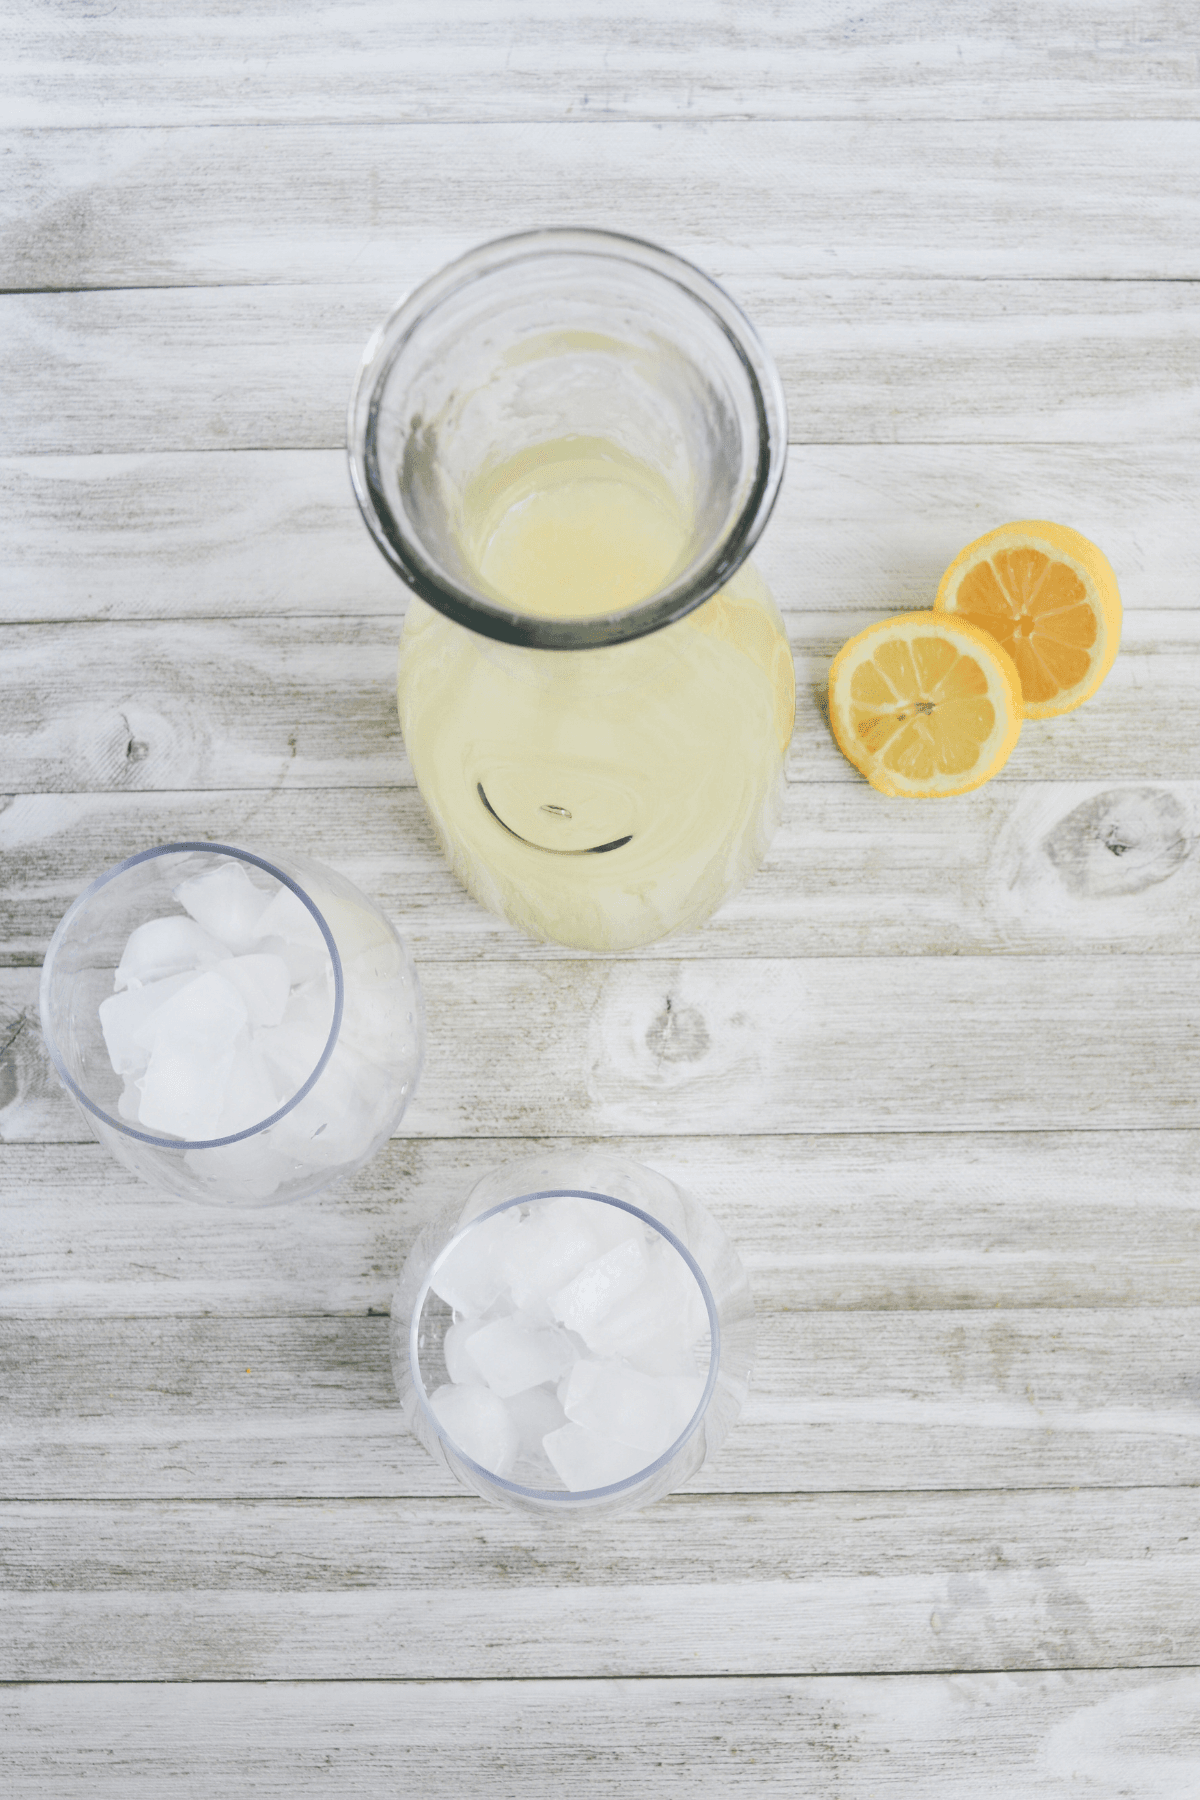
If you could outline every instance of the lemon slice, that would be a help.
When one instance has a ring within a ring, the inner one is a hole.
[[[1000,527],[967,546],[944,573],[935,601],[935,609],[970,621],[987,631],[1011,656],[1021,680],[1025,718],[1051,717],[1075,709],[1094,694],[1113,664],[1120,640],[1122,609],[1114,571],[1098,548],[1075,530],[1045,521],[1021,521]]]
[[[868,628],[842,646],[831,667],[829,681],[830,724],[840,749],[878,791],[891,795],[931,797],[964,793],[991,779],[1006,762],[1019,736],[1022,719],[1021,685],[1012,659],[988,634],[973,623],[948,614],[929,611],[896,615]]]

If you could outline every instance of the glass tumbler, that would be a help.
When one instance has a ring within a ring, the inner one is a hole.
[[[403,943],[380,908],[341,875],[305,855],[262,855],[216,843],[183,841],[140,852],[100,876],[74,902],[53,934],[40,979],[42,1031],[55,1068],[96,1136],[125,1166],[172,1195],[225,1204],[284,1202],[314,1193],[367,1160],[392,1135],[416,1084],[423,1052],[423,1009],[416,975]]]
[[[424,1229],[408,1257],[390,1310],[393,1370],[409,1431],[467,1487],[501,1506],[552,1515],[638,1509],[680,1486],[715,1453],[737,1418],[747,1391],[755,1341],[753,1302],[743,1265],[726,1235],[704,1207],[664,1176],[629,1159],[604,1153],[571,1152],[529,1158],[495,1169]]]
[[[601,231],[543,230],[488,243],[442,271],[400,306],[369,341],[349,409],[349,458],[356,499],[377,545],[412,593],[402,638],[397,688],[401,727],[417,784],[448,862],[471,895],[530,935],[589,950],[625,950],[702,921],[757,867],[779,819],[783,764],[796,713],[793,663],[781,619],[766,586],[746,559],[768,520],[782,480],[788,435],[778,371],[750,323],[722,289],[689,263],[651,244]]]

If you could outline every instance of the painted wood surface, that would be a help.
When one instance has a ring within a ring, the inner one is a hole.
[[[1200,150],[1200,119],[1078,121],[1067,136],[1055,119],[1003,121],[972,116],[961,120],[818,123],[730,122],[586,125],[310,125],[0,134],[6,177],[0,221],[0,258],[7,290],[266,284],[407,290],[482,238],[542,224],[598,225],[662,239],[737,289],[762,323],[797,322],[796,281],[906,278],[936,280],[1195,279],[1200,275],[1200,197],[1190,176]]]
[[[231,16],[218,0],[140,0],[117,11],[76,14],[47,0],[28,0],[5,28],[12,125],[70,126],[337,120],[679,118],[702,116],[854,118],[875,115],[938,117],[1168,118],[1200,115],[1193,14],[1186,0],[1156,0],[1132,10],[1121,0],[1050,0],[1028,16],[1000,3],[818,0],[798,12],[777,0],[690,0],[686,8],[664,3],[579,10],[559,0],[528,0],[499,12],[490,0],[343,0],[336,10],[260,0]]]
[[[691,1135],[700,1119],[707,1133],[1005,1130],[1200,1128],[1200,1096],[1188,1052],[1200,1003],[1200,968],[1193,956],[999,957],[855,958],[425,963],[420,972],[429,1020],[428,1052],[420,1084],[402,1125],[407,1136],[495,1138],[517,1128],[525,1135]],[[0,970],[0,1001],[12,1098],[4,1110],[4,1133],[18,1140],[78,1138],[74,1108],[58,1085],[36,1033],[37,969]]]
[[[940,953],[1087,956],[1102,950],[1188,955],[1200,908],[1197,783],[1119,777],[1075,782],[997,782],[947,809],[884,800],[835,769],[829,756],[831,781],[793,784],[784,819],[763,868],[704,928],[630,954],[627,960],[911,956]],[[126,791],[13,796],[0,813],[0,961],[14,967],[39,964],[58,919],[98,869],[140,849],[197,836],[260,845],[304,844],[381,900],[422,964],[497,959],[519,962],[578,961],[579,953],[525,938],[469,900],[445,867],[418,794],[411,787],[196,789],[141,791],[132,779]],[[149,740],[112,733],[110,767],[133,763],[127,752]],[[127,731],[128,707],[111,725]],[[892,836],[902,816],[903,842]]]
[[[1141,1489],[1135,1509],[1113,1495],[909,1495],[898,1501],[847,1494],[765,1500],[678,1497],[630,1523],[496,1522],[464,1498],[389,1505],[359,1500],[333,1511],[324,1503],[6,1507],[4,1519],[9,1585],[0,1632],[0,1658],[33,1679],[79,1681],[101,1664],[114,1679],[409,1679],[685,1676],[718,1663],[727,1675],[987,1671],[998,1658],[1011,1668],[1184,1667],[1200,1662],[1200,1568],[1191,1495]],[[129,1566],[139,1568],[137,1592],[129,1592]]]
[[[626,1138],[630,1151],[699,1195],[738,1242],[761,1308],[770,1312],[1022,1313],[1025,1335],[1036,1330],[1035,1309],[1186,1308],[1200,1303],[1200,1212],[1194,1135],[1186,1130],[1092,1132],[862,1133],[798,1137],[747,1135]],[[341,1188],[286,1208],[225,1210],[171,1201],[129,1178],[75,1119],[76,1142],[9,1144],[0,1149],[0,1187],[7,1254],[0,1304],[8,1321],[157,1318],[167,1295],[175,1317],[385,1316],[403,1258],[423,1221],[469,1190],[497,1159],[532,1155],[539,1140],[396,1139]],[[557,1138],[558,1146],[616,1149],[622,1140]],[[1157,1350],[1149,1344],[1133,1359],[1143,1388]],[[995,1319],[978,1328],[1003,1339]]]
[[[981,280],[826,278],[797,282],[769,277],[736,283],[736,297],[755,317],[783,378],[793,440],[804,444],[994,442],[1068,445],[1100,439],[1150,447],[1200,433],[1200,285],[1187,280]],[[5,297],[4,377],[12,397],[1,425],[0,451],[16,454],[332,448],[344,443],[346,403],[365,343],[397,298],[395,287],[277,285],[24,293]]]
[[[0,534],[0,1430],[0,1790],[17,1796],[340,1795],[770,1794],[947,1800],[1190,1800],[1199,1787],[1196,1486],[1200,1485],[1197,876],[1198,64],[1189,8],[1057,0],[1043,8],[726,4],[584,10],[536,0],[502,16],[489,1],[91,7],[30,0],[6,22],[0,218]],[[762,871],[705,929],[614,961],[527,943],[465,899],[442,865],[398,740],[392,685],[403,598],[357,521],[342,455],[346,395],[367,335],[400,293],[480,237],[552,220],[639,230],[702,262],[748,309],[781,363],[791,411],[792,463],[758,560],[786,614],[800,687],[785,820]],[[161,1200],[109,1161],[53,1080],[36,1025],[37,969],[57,918],[90,877],[131,849],[192,834],[309,848],[381,900],[413,945],[430,1009],[428,1068],[400,1136],[343,1188],[290,1209],[226,1213]],[[466,1498],[401,1430],[386,1351],[391,1288],[421,1221],[495,1162],[547,1140],[624,1147],[699,1192],[741,1245],[757,1296],[761,1348],[747,1411],[711,1468],[643,1517],[550,1532]],[[820,695],[833,650],[872,617],[929,603],[945,563],[980,530],[1015,516],[1062,517],[1104,545],[1127,601],[1124,649],[1101,695],[1076,717],[1029,727],[1001,780],[942,808],[886,802],[859,783],[830,745]]]
[[[14,792],[56,793],[217,788],[255,792],[314,787],[393,790],[413,784],[399,729],[394,687],[400,617],[59,623],[8,629],[0,683],[0,743]],[[1083,780],[1195,782],[1200,776],[1200,627],[1192,613],[1174,609],[1130,615],[1123,627],[1121,655],[1092,704],[1059,720],[1029,721],[991,792],[1030,782]],[[808,784],[853,786],[859,779],[835,746],[826,722],[828,670],[837,648],[879,614],[812,611],[789,617],[798,691],[796,724],[786,770],[799,810]],[[913,816],[921,802],[898,807],[882,802],[876,812],[880,821]]]
[[[967,1793],[982,1800],[1074,1800],[1079,1793],[1192,1800],[1200,1774],[1200,1672],[1153,1670],[920,1676],[567,1681],[244,1683],[33,1685],[0,1689],[0,1712],[14,1785],[32,1800],[69,1800],[106,1791],[152,1800],[165,1792],[206,1800],[213,1794],[292,1800],[297,1793],[341,1791],[375,1800],[412,1792],[446,1800],[477,1794],[524,1800],[532,1791],[647,1800],[683,1787],[699,1797],[836,1795],[842,1800],[962,1800]]]
[[[1192,1514],[1200,1472],[1195,1373],[1200,1344],[1194,1306],[1019,1310],[776,1312],[764,1301],[753,1393],[733,1436],[691,1487],[724,1494],[1081,1489],[1117,1490],[1114,1505],[1136,1515],[1147,1486],[1178,1487]],[[215,1318],[13,1320],[1,1333],[7,1381],[6,1494],[37,1499],[291,1497],[450,1495],[454,1484],[402,1430],[389,1363],[387,1318]],[[1181,1626],[1195,1609],[1181,1597],[1168,1622]],[[1009,1659],[998,1645],[991,1665]],[[22,1675],[19,1661],[3,1678]]]
[[[399,617],[405,597],[364,531],[352,498],[343,448],[309,451],[202,451],[0,457],[0,525],[13,556],[4,571],[5,617],[13,622],[262,617]],[[994,521],[1026,517],[1068,518],[1102,547],[1118,574],[1126,611],[1190,609],[1195,601],[1200,535],[1194,497],[1200,489],[1200,444],[1175,438],[1165,444],[792,445],[780,500],[753,557],[795,628],[809,611],[881,614],[929,606],[943,570],[964,544]]]

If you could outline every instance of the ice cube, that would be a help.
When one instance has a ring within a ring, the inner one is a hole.
[[[598,1362],[582,1358],[571,1368],[563,1402],[568,1420],[590,1431],[628,1445],[642,1452],[646,1463],[665,1452],[689,1423],[703,1394],[705,1382],[701,1377],[652,1376],[615,1362]]]
[[[513,1315],[521,1325],[534,1329],[555,1327],[555,1321],[547,1301],[536,1295],[525,1292],[522,1297],[522,1303],[518,1308],[513,1302],[512,1307]],[[511,1300],[512,1289],[506,1290]]]
[[[322,1042],[327,1039],[332,1023],[334,1004],[334,991],[330,972],[291,988],[280,1022],[289,1028],[296,1025],[312,1026],[321,1034]],[[344,1020],[341,1036],[345,1039]]]
[[[574,1423],[568,1423],[544,1436],[543,1449],[567,1489],[573,1493],[611,1485],[638,1473],[648,1460],[641,1452],[607,1437],[592,1432]]]
[[[148,1061],[150,1045],[142,1030],[156,1010],[176,992],[198,978],[198,971],[191,970],[144,986],[132,986],[110,996],[100,1003],[98,1011],[105,1042],[114,1071],[119,1074],[142,1074]]]
[[[246,1007],[239,994],[220,976],[211,970],[178,991],[154,1013],[143,1029],[154,1036],[146,1073],[140,1082],[140,1120],[147,1128],[201,1141],[217,1135],[236,1050],[247,1023]]]
[[[561,1428],[566,1422],[565,1414],[555,1394],[545,1387],[536,1386],[515,1395],[506,1401],[507,1408],[519,1435],[521,1455],[537,1458],[543,1453],[542,1441],[547,1434]]]
[[[201,973],[193,973],[179,983],[171,994],[151,1008],[132,1034],[136,1043],[151,1053],[162,1031],[192,1030],[195,1024],[209,1018],[239,1018],[238,1033],[245,1025],[248,1017],[244,1003],[235,988],[213,967]],[[200,989],[190,1001],[184,998],[194,989]]]
[[[311,1024],[299,1023],[256,1028],[252,1034],[255,1047],[265,1059],[283,1103],[292,1097],[313,1072],[323,1053],[328,1039],[328,1033]]]
[[[582,1201],[588,1212],[589,1225],[601,1251],[613,1248],[629,1239],[646,1244],[646,1228],[640,1220],[620,1207],[597,1201]]]
[[[228,860],[207,871],[184,881],[173,890],[173,896],[202,928],[220,941],[236,955],[250,950],[258,934],[258,923],[273,898],[270,889],[257,886],[242,863]]]
[[[127,941],[114,977],[114,989],[119,991],[133,985],[144,985],[185,971],[208,969],[227,956],[226,947],[184,914],[146,921],[135,929]]]
[[[135,1124],[140,1122],[140,1091],[137,1083],[127,1073],[125,1077],[122,1092],[118,1098],[117,1107],[120,1117],[128,1122]]]
[[[483,1384],[442,1385],[430,1397],[431,1408],[453,1446],[491,1473],[505,1477],[511,1472],[519,1446],[518,1432],[503,1401]]]
[[[260,1124],[278,1110],[281,1102],[262,1055],[250,1041],[236,1047],[226,1090],[225,1098],[213,1137],[232,1136]]]
[[[477,1383],[480,1377],[479,1369],[466,1351],[467,1340],[482,1327],[484,1321],[476,1316],[456,1321],[447,1328],[443,1341],[443,1355],[447,1372],[452,1383]]]
[[[556,1380],[574,1359],[575,1349],[565,1333],[554,1329],[531,1329],[508,1316],[486,1325],[471,1335],[466,1345],[466,1353],[493,1392],[506,1399],[548,1380]]]
[[[533,1204],[505,1252],[505,1270],[512,1287],[514,1301],[520,1307],[547,1301],[585,1266],[610,1247],[594,1228],[595,1216],[605,1209],[577,1197],[564,1197]]]
[[[236,988],[245,1003],[251,1026],[276,1026],[283,1019],[291,988],[290,972],[283,958],[269,954],[253,953],[230,958],[216,965],[216,971]]]
[[[294,986],[319,979],[328,980],[332,994],[332,962],[322,939],[319,946],[290,942],[277,935],[257,940],[254,947],[257,951],[279,956],[288,968],[290,981]]]
[[[433,1290],[457,1312],[470,1315],[485,1312],[507,1286],[498,1262],[505,1241],[518,1227],[515,1209],[507,1209],[468,1228],[433,1274],[430,1284]]]
[[[660,1238],[648,1249],[646,1274],[641,1284],[580,1333],[591,1350],[619,1356],[652,1374],[679,1374],[696,1372],[692,1349],[708,1328],[708,1315],[699,1286],[687,1264],[670,1244]]]
[[[226,1196],[237,1200],[260,1201],[272,1197],[284,1182],[297,1172],[293,1161],[272,1148],[268,1140],[261,1137],[253,1137],[234,1144],[190,1150],[184,1156],[185,1164],[193,1173],[215,1186],[219,1185]]]
[[[634,1290],[646,1276],[647,1260],[643,1240],[629,1237],[587,1264],[564,1286],[549,1296],[549,1306],[554,1317],[570,1329],[584,1335],[597,1324],[616,1303]]]
[[[391,1104],[385,1076],[340,1042],[309,1093],[273,1128],[281,1148],[313,1167],[353,1163],[368,1154],[375,1139],[387,1127]],[[280,1104],[290,1100],[312,1072],[324,1048],[325,1036],[311,1026],[281,1026],[256,1030],[252,1042],[266,1055],[267,1065],[281,1093]]]
[[[289,944],[306,945],[327,953],[324,937],[312,913],[291,889],[281,885],[257,920],[253,937],[258,941],[276,936]]]

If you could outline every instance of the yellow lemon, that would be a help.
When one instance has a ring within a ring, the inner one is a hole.
[[[991,778],[1005,764],[1020,734],[1022,715],[1021,685],[1012,659],[983,629],[951,614],[928,611],[896,615],[868,628],[843,646],[831,666],[829,681],[830,724],[839,747],[874,787],[885,794],[918,797],[948,796],[969,791]]]
[[[1092,542],[1070,528],[1044,521],[1021,521],[1000,527],[967,546],[944,573],[935,601],[935,610],[971,622],[985,630],[1012,657],[1021,681],[1023,712],[1026,718],[1050,717],[1073,710],[1094,694],[1117,656],[1123,612],[1115,576],[1106,558]]]

